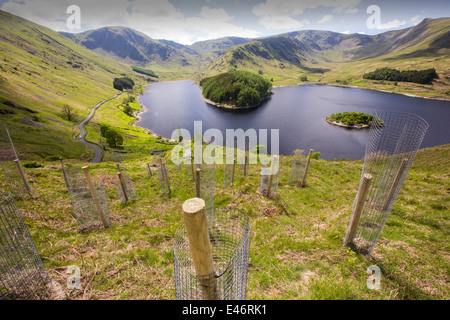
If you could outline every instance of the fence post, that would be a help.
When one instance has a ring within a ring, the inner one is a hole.
[[[248,156],[246,153],[244,163],[244,176],[247,176],[247,170],[248,160]]]
[[[204,300],[214,300],[218,299],[217,292],[217,282],[214,276],[214,268],[211,243],[210,242],[207,217],[205,213],[205,200],[198,198],[193,198],[184,202],[182,206],[183,214],[183,219],[186,227],[193,263],[200,286],[201,292]]]
[[[201,169],[197,168],[196,171],[195,181],[196,185],[196,197],[199,198],[201,197],[200,192],[200,175]]]
[[[63,176],[67,189],[70,190],[70,188],[67,175],[63,161],[62,157],[61,159],[60,157],[61,167],[61,171],[62,169]]]
[[[231,179],[231,185],[233,189],[234,183],[235,171],[236,163],[236,159],[234,159],[233,162],[232,170]]]
[[[191,156],[191,165],[192,177],[193,181],[195,179],[194,166],[194,158],[195,157]]]
[[[15,162],[20,174],[23,181],[25,187],[28,192],[33,196],[33,194],[31,188],[27,179],[24,172],[19,160],[17,159],[13,161]]]
[[[169,182],[168,175],[166,170],[165,163],[161,158],[160,160],[161,172],[164,180],[165,180],[168,190],[169,196],[170,198],[171,192],[170,184]]]
[[[124,195],[125,203],[128,202],[129,199],[128,198],[126,187],[123,176],[121,172],[117,172],[119,173],[117,174],[119,179],[122,191]]]
[[[86,182],[88,186],[94,201],[94,203],[96,207],[105,228],[109,227],[108,226],[108,222],[104,212],[101,206],[98,195],[92,181],[88,166],[83,166],[85,167],[82,167],[83,174],[86,180]]]
[[[147,163],[146,166],[149,177],[152,177],[152,174],[151,169],[149,163]]]
[[[369,189],[372,178],[372,175],[368,174],[364,174],[361,185],[361,190],[359,190],[354,211],[353,216],[351,220],[351,224],[344,240],[344,245],[353,242],[355,235],[359,222],[363,207],[367,199]]]
[[[271,170],[268,183],[267,191],[266,196],[269,197],[270,197],[272,186],[274,174],[274,170],[276,163],[276,162],[278,159],[279,158],[275,155],[274,154],[271,166]]]
[[[313,153],[313,149],[310,149],[304,173],[303,178],[301,183],[301,187],[305,187],[306,184],[306,180],[309,167],[312,154]]]

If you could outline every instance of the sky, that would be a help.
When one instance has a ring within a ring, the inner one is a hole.
[[[126,0],[0,0],[0,9],[9,12],[50,28],[56,31],[81,32],[108,26],[126,26],[142,32],[154,39],[166,39],[187,45],[200,41],[230,36],[253,38],[262,37],[300,30],[327,30],[342,33],[378,34],[383,32],[411,27],[419,23],[425,18],[450,17],[450,0],[308,0]]]

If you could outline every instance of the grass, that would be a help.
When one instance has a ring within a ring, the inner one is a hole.
[[[256,192],[260,182],[259,166],[250,166],[248,178],[238,175],[234,189],[223,188],[223,169],[217,168],[215,194],[216,206],[223,206],[237,210],[249,216],[252,226],[248,278],[247,299],[374,299],[378,300],[429,299],[447,300],[450,296],[448,284],[449,274],[448,210],[450,185],[448,179],[450,144],[419,151],[392,212],[370,259],[355,253],[342,245],[363,165],[362,161],[344,160],[312,160],[306,189],[288,185],[291,157],[280,157],[282,165],[278,196],[272,199],[265,198]],[[23,198],[16,201],[52,281],[64,291],[67,299],[175,299],[175,291],[173,263],[173,237],[178,227],[182,226],[181,206],[184,201],[194,196],[193,181],[186,178],[183,171],[177,171],[169,164],[171,187],[173,191],[171,199],[161,193],[157,175],[149,179],[143,166],[154,157],[135,152],[124,162],[137,190],[138,200],[122,205],[119,200],[113,184],[117,171],[113,162],[89,165],[94,182],[105,184],[111,213],[112,228],[79,234],[75,219],[70,215],[73,211],[58,164],[54,162],[43,162],[41,168],[25,169],[37,199]],[[78,265],[81,270],[81,289],[69,291],[65,285],[68,276],[65,272],[69,265]],[[382,273],[380,291],[368,289],[366,269],[372,265],[380,266]],[[68,161],[76,165],[82,165],[80,161]]]
[[[20,155],[21,159],[42,160],[49,156],[62,156],[66,158],[80,158],[88,155],[90,151],[75,140],[77,123],[86,117],[92,108],[100,102],[114,96],[118,91],[113,88],[113,79],[123,74],[134,74],[130,66],[99,55],[51,30],[0,10],[0,34],[2,38],[2,50],[0,50],[0,110],[8,110],[9,113],[0,114],[0,122],[8,127]],[[75,123],[67,120],[61,112],[63,103],[71,106],[78,119]],[[137,82],[145,82],[144,76],[136,74],[132,78]],[[30,109],[37,113],[31,113],[25,110]]]
[[[221,56],[213,63],[202,68],[197,74],[196,80],[232,69],[245,70],[256,73],[260,70],[264,70],[264,77],[268,80],[273,79],[273,86],[290,85],[297,85],[301,83],[301,76],[307,76],[308,82],[362,87],[377,90],[381,90],[430,98],[449,99],[450,75],[449,63],[450,57],[448,49],[442,47],[438,50],[434,40],[444,38],[448,30],[448,19],[437,19],[428,22],[418,37],[411,34],[415,32],[414,28],[402,35],[394,45],[388,41],[381,46],[378,42],[361,47],[357,47],[357,43],[343,41],[340,46],[315,52],[311,57],[307,52],[293,50],[291,54],[304,54],[301,63],[276,59],[277,50],[270,50],[268,55],[259,56],[253,53],[248,44],[237,46],[235,50],[231,49]],[[426,85],[389,81],[372,81],[363,79],[364,74],[383,67],[387,67],[403,70],[422,70],[432,68],[436,68],[439,78],[432,84]],[[237,49],[246,53],[245,58],[238,60],[234,59],[233,54]]]
[[[69,103],[81,119],[99,102],[113,96],[117,91],[112,88],[112,78],[132,72],[130,67],[97,55],[50,30],[1,12],[0,32],[6,40],[2,42],[0,74],[0,109],[14,112],[1,115],[1,122],[8,126],[22,161],[39,161],[40,168],[24,168],[37,199],[17,198],[17,204],[53,282],[60,287],[68,299],[175,299],[172,243],[175,230],[183,224],[180,209],[183,202],[194,196],[193,182],[169,165],[172,198],[162,195],[157,177],[148,178],[144,165],[154,160],[149,151],[153,148],[170,150],[170,146],[155,138],[150,131],[129,125],[136,119],[123,113],[123,95],[102,105],[87,127],[89,141],[105,145],[100,135],[100,124],[105,123],[115,127],[124,137],[123,158],[137,190],[138,200],[121,205],[114,186],[117,171],[110,152],[106,152],[105,162],[89,165],[94,181],[105,184],[113,223],[111,228],[81,234],[72,215],[73,211],[57,161],[42,161],[49,156],[65,156],[67,162],[79,166],[92,156],[92,150],[76,142],[77,126],[61,117],[60,104]],[[223,188],[223,174],[219,168],[216,174],[215,205],[237,209],[250,217],[252,228],[247,299],[449,299],[449,262],[448,223],[450,145],[419,151],[392,212],[370,260],[342,246],[363,165],[362,161],[332,160],[312,160],[306,188],[302,189],[288,185],[291,157],[281,157],[282,167],[278,197],[269,200],[256,192],[260,182],[259,166],[251,166],[247,178],[238,175],[234,190]],[[262,67],[266,79],[274,79],[273,85],[297,84],[302,75],[308,75],[308,82],[335,83],[345,81],[349,85],[436,97],[448,89],[448,54],[432,57],[414,57],[405,49],[396,55],[353,62],[297,66],[277,61],[254,60],[255,64],[240,66],[257,72]],[[442,78],[432,86],[368,81],[359,77],[371,69],[394,64],[402,68],[418,69],[435,67]],[[195,64],[179,68],[178,64],[163,66],[149,64],[149,68],[165,80],[192,78],[197,71]],[[71,264],[81,268],[81,290],[68,291],[65,286],[68,275],[64,273]],[[366,269],[371,265],[378,265],[382,271],[382,290],[368,290]],[[332,52],[325,52],[324,57],[330,60],[343,58]],[[8,187],[3,173],[0,177],[0,188],[7,191]],[[133,110],[138,110],[138,103],[129,103]],[[315,73],[319,68],[326,69],[326,73]],[[143,83],[144,78],[136,78],[136,82]],[[32,109],[38,113],[30,113],[26,108]],[[11,107],[7,100],[17,107]]]

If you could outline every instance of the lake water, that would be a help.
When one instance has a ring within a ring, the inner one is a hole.
[[[170,139],[173,131],[179,127],[186,129],[193,135],[195,121],[202,121],[203,132],[210,128],[216,128],[222,131],[225,136],[225,129],[268,129],[270,143],[270,129],[279,129],[280,141],[280,154],[289,155],[296,149],[320,151],[322,159],[359,159],[364,158],[368,129],[348,129],[327,124],[325,118],[333,113],[352,111],[371,114],[375,111],[392,111],[413,113],[425,119],[430,126],[420,148],[425,148],[450,143],[450,102],[412,97],[358,88],[348,88],[310,84],[298,86],[273,88],[273,96],[256,109],[233,111],[223,110],[205,103],[201,96],[201,89],[190,80],[179,81],[155,83],[147,87],[147,91],[138,98],[139,102],[146,107],[147,111],[141,115],[140,126]]]

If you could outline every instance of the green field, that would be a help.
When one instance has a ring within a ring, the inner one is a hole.
[[[216,169],[215,206],[238,210],[250,218],[252,228],[248,276],[247,299],[433,299],[448,300],[450,296],[448,283],[449,271],[449,184],[448,175],[450,144],[419,151],[391,214],[380,236],[371,258],[357,254],[342,245],[350,217],[352,204],[358,188],[363,162],[350,160],[312,160],[306,189],[288,185],[292,157],[282,157],[278,196],[271,200],[257,193],[260,181],[260,167],[251,164],[248,177],[238,176],[234,189],[223,188],[223,169]],[[148,178],[144,165],[154,159],[136,152],[127,156],[125,162],[138,194],[138,200],[124,205],[120,204],[113,183],[117,170],[113,162],[89,165],[94,181],[106,186],[112,221],[112,228],[80,234],[75,220],[71,215],[73,211],[64,183],[58,162],[44,162],[42,168],[24,169],[38,198],[17,200],[17,204],[46,267],[54,284],[63,291],[67,299],[175,299],[175,294],[172,244],[175,232],[182,224],[181,204],[194,195],[194,182],[169,165],[172,198],[161,194],[158,176]],[[81,270],[81,289],[69,291],[65,285],[68,276],[65,272],[69,265],[78,265]],[[380,266],[382,273],[380,291],[368,289],[366,269],[372,265]],[[70,164],[82,166],[82,162],[70,161]],[[8,188],[2,179],[2,189]]]
[[[172,239],[178,227],[182,226],[181,204],[194,196],[194,182],[174,168],[167,153],[172,197],[161,194],[158,176],[148,177],[144,166],[156,159],[149,153],[155,148],[171,151],[172,145],[151,131],[133,125],[140,107],[135,99],[149,82],[149,76],[134,72],[131,65],[96,54],[56,32],[0,10],[0,123],[8,127],[36,198],[17,198],[16,202],[52,281],[66,299],[175,299]],[[277,198],[269,199],[259,194],[260,166],[251,165],[248,177],[237,176],[234,189],[223,188],[223,167],[216,170],[215,206],[238,210],[250,218],[252,228],[247,293],[247,299],[305,299],[446,300],[450,299],[449,280],[449,190],[450,144],[419,151],[371,258],[357,254],[342,245],[359,183],[363,161],[312,159],[306,189],[288,185],[292,157],[281,156],[281,173]],[[253,42],[235,46],[219,57],[207,52],[203,61],[212,60],[200,70],[196,64],[181,65],[175,60],[163,65],[152,61],[143,68],[153,71],[161,80],[201,79],[231,69],[248,70],[261,75],[275,86],[314,82],[367,88],[428,97],[448,99],[450,83],[449,52],[445,43],[437,48],[432,41],[445,39],[448,19],[429,21],[420,38],[410,31],[396,34],[404,45],[396,47],[368,47],[356,50],[356,38],[342,41],[342,48],[325,49],[317,56],[300,55],[299,51],[285,59],[274,48],[282,40],[287,50],[293,39],[271,39],[266,47]],[[78,124],[98,103],[117,95],[112,83],[115,77],[131,77],[137,85],[131,90],[101,106],[87,127],[87,140],[106,147],[104,162],[89,165],[94,181],[105,185],[111,213],[112,228],[80,234],[73,212],[57,158],[63,157],[68,164],[83,166],[92,156],[92,150],[77,142]],[[430,85],[362,79],[364,74],[385,66],[403,70],[435,68],[440,78]],[[111,151],[121,152],[137,191],[138,200],[121,205],[114,184],[118,172]],[[124,138],[124,144],[112,151],[99,132],[102,123],[115,128]],[[66,288],[67,268],[72,264],[81,268],[81,289],[70,291]],[[381,291],[367,289],[367,267],[378,265],[382,270]],[[69,121],[62,111],[65,104],[71,106],[76,120]],[[9,190],[5,175],[0,174],[0,190]],[[291,58],[304,58],[300,64]],[[125,113],[127,104],[132,112]],[[29,162],[36,162],[35,169]]]

